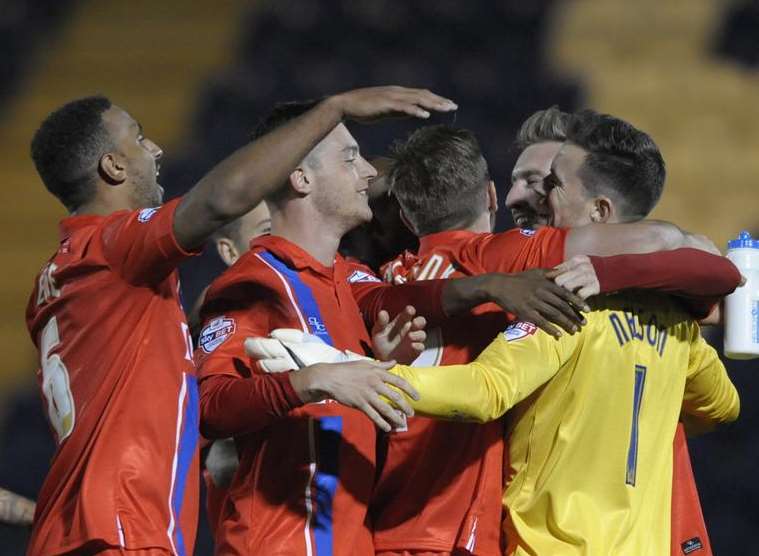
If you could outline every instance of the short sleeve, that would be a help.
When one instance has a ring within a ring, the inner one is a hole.
[[[489,236],[477,244],[477,253],[476,258],[487,272],[504,272],[509,273],[522,271],[535,268],[551,268],[561,263],[564,259],[564,247],[568,230],[564,229],[548,227],[542,227],[537,230],[515,229]]]
[[[130,283],[141,285],[158,284],[173,272],[181,261],[200,252],[188,252],[179,245],[173,231],[174,214],[181,199],[177,198],[160,207],[148,208],[136,211],[115,213],[106,218],[103,224],[101,237],[104,256],[112,269]]]

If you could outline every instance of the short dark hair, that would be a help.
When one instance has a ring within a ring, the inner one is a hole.
[[[481,213],[483,204],[487,202],[486,185],[490,178],[487,164],[482,154],[478,141],[471,131],[444,125],[421,127],[412,133],[405,142],[396,141],[391,148],[392,166],[389,173],[392,191],[418,236],[470,225]]]
[[[256,140],[260,138],[314,108],[322,99],[310,99],[312,100],[282,102],[275,105],[268,115],[261,119],[251,134],[251,139]],[[276,204],[287,198],[288,192],[288,188],[282,186],[267,196],[266,202]]]
[[[240,239],[240,233],[242,225],[242,216],[228,222],[223,226],[215,231],[212,235],[213,240],[217,241],[221,239],[226,238],[236,242]]]
[[[111,100],[101,95],[76,99],[64,105],[48,115],[35,133],[31,143],[31,155],[39,175],[48,190],[60,200],[69,211],[73,211],[93,197],[95,190],[94,171],[100,158],[112,147],[111,137],[103,122],[102,114],[112,106]]]
[[[517,134],[514,145],[517,150],[521,151],[534,144],[538,143],[551,141],[562,142],[566,141],[567,131],[569,126],[571,115],[558,109],[558,106],[554,105],[547,109],[538,111],[534,113],[524,121]]]
[[[251,139],[256,140],[312,109],[322,100],[320,99],[310,99],[312,100],[282,102],[275,105],[271,111],[258,123],[251,135]]]
[[[657,146],[650,136],[627,122],[607,114],[601,114],[591,110],[584,110],[573,115],[567,134],[567,140],[587,151],[587,157],[579,172],[585,186],[590,194],[609,193],[615,196],[620,205],[620,213],[626,219],[639,219],[648,215],[655,206],[662,193],[666,176],[665,162]]]

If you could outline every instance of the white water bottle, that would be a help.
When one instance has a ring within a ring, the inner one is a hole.
[[[736,266],[747,281],[745,285],[736,289],[734,293],[725,298],[725,318],[724,351],[726,356],[733,359],[750,359],[759,357],[759,239],[752,239],[748,231],[742,231],[737,239],[728,242],[727,256]]]

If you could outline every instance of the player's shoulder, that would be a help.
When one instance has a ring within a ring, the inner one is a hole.
[[[343,273],[344,273],[349,284],[366,283],[377,283],[382,281],[370,267],[357,260],[346,258],[341,263]]]
[[[212,281],[208,288],[206,299],[217,297],[229,296],[243,287],[266,281],[267,275],[271,273],[265,263],[258,258],[254,252],[248,251],[241,256],[234,264],[227,268],[217,277]]]

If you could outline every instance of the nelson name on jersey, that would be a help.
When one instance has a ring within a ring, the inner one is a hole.
[[[658,323],[657,316],[649,309],[628,306],[617,312],[610,313],[608,317],[620,346],[635,340],[647,343],[654,348],[660,357],[663,355],[669,332],[667,327]]]

